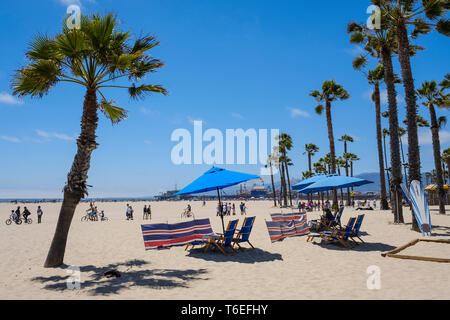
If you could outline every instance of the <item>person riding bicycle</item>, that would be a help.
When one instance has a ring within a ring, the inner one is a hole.
[[[16,224],[17,222],[18,224],[19,218],[17,214],[16,211],[12,210],[11,212],[12,218]]]
[[[19,205],[15,211],[15,213],[17,217],[17,219],[20,219],[20,215],[21,215],[20,211],[20,207]]]
[[[23,216],[26,222],[28,220],[28,216],[31,215],[30,211],[26,208],[28,207],[24,207]]]
[[[191,206],[192,205],[188,204],[186,209],[186,213],[189,215],[190,214],[192,209],[191,210]]]

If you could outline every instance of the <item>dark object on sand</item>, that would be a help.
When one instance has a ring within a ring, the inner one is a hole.
[[[103,274],[104,277],[109,278],[115,277],[117,278],[121,277],[121,274],[115,269],[108,271]]]

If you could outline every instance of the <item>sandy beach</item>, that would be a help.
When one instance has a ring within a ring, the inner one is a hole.
[[[362,226],[364,244],[350,250],[339,246],[307,243],[305,237],[288,238],[281,242],[271,243],[264,219],[270,220],[270,213],[281,212],[269,201],[247,202],[248,216],[257,216],[250,240],[256,249],[227,257],[218,252],[185,251],[183,246],[169,249],[145,251],[140,227],[141,223],[164,222],[181,222],[180,215],[187,202],[132,202],[136,218],[132,221],[125,221],[125,203],[100,202],[96,203],[100,210],[104,210],[109,222],[80,222],[88,206],[85,202],[77,207],[69,235],[65,258],[65,266],[54,269],[42,268],[55,229],[60,203],[41,203],[44,213],[42,224],[37,224],[36,209],[38,204],[25,204],[31,212],[32,225],[8,225],[4,223],[15,204],[1,203],[2,221],[0,225],[0,299],[186,299],[217,300],[240,299],[244,300],[261,299],[277,300],[292,299],[450,299],[450,271],[448,263],[441,263],[384,258],[380,254],[422,236],[410,230],[411,217],[408,208],[404,212],[406,225],[394,225],[391,213],[387,211],[365,211],[366,216]],[[444,244],[421,243],[405,250],[405,254],[450,258],[450,246]],[[214,232],[221,232],[221,221],[215,214],[216,202],[210,200],[204,208],[201,202],[191,202],[196,218],[210,218]],[[450,215],[439,215],[432,207],[433,239],[450,239]],[[80,267],[81,289],[68,290],[67,283],[69,266]],[[366,272],[369,266],[377,266],[380,271],[381,289],[369,290],[366,282],[370,275]],[[143,222],[142,207],[150,203],[152,207],[152,220]],[[109,279],[102,277],[103,272],[117,267],[122,277]],[[351,218],[362,212],[346,207],[342,220],[344,224]],[[308,220],[317,219],[319,212],[308,213]],[[225,217],[225,223],[234,218],[240,218],[239,227],[245,217]]]

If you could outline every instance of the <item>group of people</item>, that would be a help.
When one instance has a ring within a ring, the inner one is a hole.
[[[90,219],[94,221],[98,221],[99,216],[101,221],[105,220],[105,215],[104,210],[99,211],[97,207],[98,206],[95,206],[93,202],[90,202],[90,206],[88,210],[86,210],[86,213],[88,213],[90,217]]]
[[[230,216],[232,213],[232,215],[236,215],[236,207],[234,203],[222,203],[222,205],[218,205],[217,208],[217,216],[222,215]],[[245,203],[241,202],[239,206],[240,206],[240,211],[241,215],[245,215],[246,213],[246,208]]]
[[[11,216],[15,223],[18,223],[22,216],[26,223],[28,221],[28,217],[32,214],[31,213],[27,208],[28,207],[24,206],[22,214],[21,211],[20,206],[18,206],[16,210],[11,210]],[[43,213],[43,212],[40,206],[38,206],[36,213],[37,213],[38,221],[38,222],[40,225]]]
[[[312,201],[308,200],[307,202],[301,202],[299,201],[298,205],[298,209],[301,211],[313,211],[315,210],[320,211],[324,211],[331,208],[332,204],[329,200],[323,201]],[[377,206],[377,202],[375,198],[373,201],[367,200],[363,201],[359,200],[356,201],[352,200],[350,205],[354,208],[356,204],[357,209],[358,208],[376,208]],[[339,200],[339,207],[343,207],[345,203],[341,200],[340,202]]]
[[[145,205],[143,209],[143,219],[146,220],[151,219],[151,205],[148,205],[148,208],[147,205]]]

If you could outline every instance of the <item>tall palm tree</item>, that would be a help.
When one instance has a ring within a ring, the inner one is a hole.
[[[400,126],[398,130],[399,132],[399,137],[400,145],[402,160],[402,164],[404,172],[405,185],[408,186],[408,179],[407,170],[408,164],[405,159],[403,144],[403,141],[402,137],[407,133],[405,129],[401,127]]]
[[[397,94],[395,86],[397,79],[394,72],[392,59],[396,46],[395,34],[392,29],[386,23],[386,13],[381,12],[382,16],[380,29],[369,29],[366,24],[362,23],[359,24],[354,22],[348,24],[347,32],[351,34],[350,42],[356,44],[363,45],[365,50],[372,56],[376,58],[381,58],[384,70],[384,81],[386,85],[388,100],[388,106],[389,124],[391,169],[392,179],[389,179],[390,183],[391,202],[395,205],[391,206],[395,212],[394,216],[395,222],[403,222],[402,206],[395,201],[402,198],[400,183],[402,183],[402,170],[400,156],[400,151],[398,129],[399,125],[398,123]],[[361,55],[360,60],[353,62],[362,65],[366,64],[366,57]]]
[[[445,214],[445,202],[446,192],[444,189],[444,185],[441,162],[441,160],[439,130],[439,126],[436,114],[435,106],[442,108],[450,108],[450,94],[444,94],[444,87],[438,88],[436,81],[427,82],[427,81],[423,83],[421,88],[417,90],[418,97],[423,100],[423,105],[428,108],[430,115],[433,150],[437,182],[437,187],[439,198],[439,210],[440,214]]]
[[[450,184],[450,148],[447,148],[447,149],[443,151],[443,153],[442,157],[447,166],[448,176],[449,180],[448,184]]]
[[[389,130],[385,128],[383,130],[383,141],[384,149],[385,165],[385,169],[388,180],[388,190],[391,190],[390,183],[390,169],[388,166],[387,156],[386,145],[386,136],[389,136]]]
[[[307,154],[308,156],[308,167],[310,172],[312,172],[312,156],[313,156],[319,151],[319,147],[316,145],[312,143],[310,143],[305,145],[305,152],[302,154]]]
[[[81,132],[77,142],[77,151],[63,191],[64,197],[52,243],[44,267],[56,267],[62,265],[70,226],[77,204],[88,194],[86,182],[92,153],[98,146],[96,135],[99,109],[114,125],[127,117],[127,111],[115,105],[114,101],[105,99],[102,88],[126,88],[131,98],[141,98],[152,92],[167,94],[166,90],[161,86],[146,84],[137,85],[136,83],[163,66],[162,62],[150,56],[148,51],[159,44],[153,36],[142,36],[131,42],[131,33],[117,30],[118,23],[115,16],[109,14],[103,17],[96,15],[82,17],[80,29],[70,29],[64,25],[61,33],[55,36],[39,35],[34,38],[26,55],[29,60],[29,64],[16,72],[12,84],[15,95],[23,96],[40,97],[46,94],[58,83],[65,82],[83,86],[86,90],[81,121]],[[119,84],[111,84],[112,80],[122,80]],[[133,84],[128,84],[125,77]],[[96,94],[101,96],[100,102]]]
[[[338,175],[341,175],[341,170],[339,169],[344,168],[348,173],[349,164],[348,166],[348,161],[343,158],[343,157],[340,156],[336,158],[336,162],[338,173]],[[344,200],[342,187],[340,190],[341,195],[341,199],[342,203]],[[349,192],[349,188],[347,188],[347,195]],[[348,201],[348,205],[350,205],[350,201]],[[347,175],[348,177],[348,174]],[[348,196],[349,198],[349,195]]]
[[[324,109],[326,114],[326,120],[328,131],[328,136],[330,149],[331,163],[331,173],[336,174],[336,156],[334,138],[332,119],[331,112],[331,103],[337,100],[346,100],[350,98],[349,94],[342,86],[338,84],[333,80],[328,80],[323,83],[322,87],[322,91],[315,90],[309,95],[313,97],[320,103],[315,109],[316,113],[320,115],[322,114]],[[335,206],[337,204],[337,191],[335,188],[333,200]],[[321,104],[324,103],[325,107]]]
[[[410,181],[416,180],[421,181],[420,166],[420,158],[417,123],[416,119],[417,113],[416,93],[410,59],[412,48],[410,42],[409,35],[414,39],[420,35],[428,33],[434,29],[443,34],[450,36],[450,28],[448,20],[442,19],[436,23],[431,23],[445,16],[446,12],[449,9],[448,0],[410,0],[406,1],[390,0],[371,0],[374,4],[379,6],[384,13],[388,23],[395,31],[397,43],[397,49],[399,61],[401,67],[403,84],[405,91],[405,96],[407,116],[409,177]],[[413,229],[419,231],[415,218],[413,220]],[[408,30],[410,26],[415,28],[409,34]]]
[[[347,143],[353,143],[354,141],[353,137],[352,137],[349,135],[343,135],[342,137],[338,139],[339,141],[344,143],[344,154],[348,152],[347,147]],[[347,205],[350,205],[350,200],[351,202],[349,188],[347,188]],[[346,172],[346,176],[349,176],[349,165],[347,160],[345,168]]]
[[[275,138],[279,141],[280,159],[282,166],[284,181],[285,190],[284,188],[284,194],[286,194],[285,200],[285,204],[287,207],[287,195],[289,195],[290,204],[292,207],[292,199],[289,174],[288,165],[289,159],[287,156],[287,152],[291,150],[293,146],[292,140],[291,136],[285,133],[281,133],[280,135]],[[287,184],[285,183],[287,179]],[[286,190],[288,187],[288,191]]]
[[[279,158],[278,154],[277,154],[274,152],[272,152],[268,157],[266,167],[270,167],[270,171],[272,188],[274,204],[275,208],[277,206],[276,197],[276,192],[274,182],[273,172],[273,168],[274,166],[278,166]]]

